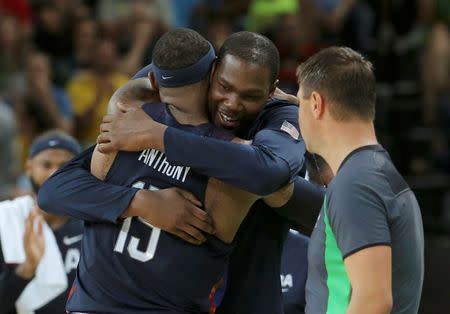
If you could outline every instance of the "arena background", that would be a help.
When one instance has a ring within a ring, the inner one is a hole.
[[[365,54],[375,64],[378,96],[376,126],[379,140],[390,152],[395,164],[414,190],[421,206],[426,234],[425,262],[426,272],[420,313],[447,313],[450,306],[450,271],[450,181],[450,0],[442,0],[191,0],[0,0],[0,200],[29,192],[30,185],[22,173],[29,143],[38,133],[51,128],[62,128],[76,135],[85,146],[93,142],[107,100],[114,90],[150,61],[152,48],[159,35],[173,26],[191,27],[203,34],[218,48],[230,33],[244,29],[263,33],[275,42],[281,54],[280,87],[287,92],[296,93],[295,69],[299,63],[322,48],[332,45],[347,45]]]

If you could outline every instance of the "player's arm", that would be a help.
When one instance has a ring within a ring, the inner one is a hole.
[[[156,191],[140,190],[133,199],[130,205],[121,215],[122,218],[137,216],[145,219],[153,225],[165,230],[169,229],[170,233],[174,234],[194,244],[199,244],[207,240],[200,230],[213,234],[212,222],[208,215],[200,208],[203,205],[190,193],[177,188],[170,188]],[[92,154],[91,168],[91,172],[94,176],[103,181],[106,177],[110,169],[113,164],[118,152],[113,152],[106,154],[100,153],[96,148]],[[187,217],[191,216],[190,223],[180,228],[176,228],[170,229],[170,225],[177,225],[177,221],[171,222],[177,216],[177,209],[179,215],[183,215]]]
[[[251,146],[221,141],[213,138],[207,138],[164,125],[154,121],[143,113],[141,109],[131,109],[119,115],[107,115],[104,119],[101,128],[102,133],[97,140],[101,144],[99,148],[103,152],[114,150],[138,151],[144,148],[151,147],[165,152],[168,160],[174,164],[189,166],[201,174],[218,179],[252,193],[259,195],[269,195],[289,183],[302,167],[304,159],[305,147],[302,140],[294,138],[298,133],[297,124],[298,108],[292,105],[274,109],[271,118],[256,134]]]
[[[117,111],[117,105],[122,104],[125,106],[133,108],[140,108],[143,103],[160,102],[159,94],[155,91],[152,88],[150,80],[146,77],[141,77],[129,81],[114,92],[109,101],[108,108],[108,113],[113,113]]]
[[[297,176],[292,183],[291,183],[284,188],[262,199],[279,214],[289,221],[293,228],[301,230],[304,234],[310,234],[313,229],[320,211],[325,193],[325,188],[319,185],[309,181],[300,176]]]
[[[299,171],[302,166],[305,149],[302,141],[296,141],[288,134],[280,130],[285,120],[298,129],[298,110],[294,105],[274,111],[264,129],[257,133],[252,145],[248,146],[240,145],[197,136],[187,132],[167,127],[150,119],[142,110],[134,108],[125,114],[121,112],[117,115],[109,115],[104,118],[98,142],[102,143],[98,148],[104,153],[120,150],[137,151],[151,147],[166,152],[167,157],[171,162],[190,166],[202,174],[213,177],[258,195],[266,195],[275,192],[287,184],[292,177]],[[142,95],[152,92],[148,76],[150,64],[139,71],[127,85],[122,87],[112,98],[110,102],[110,108],[115,108],[118,103],[142,99]],[[288,95],[277,89],[280,98],[293,97],[298,105],[297,97]],[[246,175],[241,174],[244,168]],[[189,151],[184,147],[190,147]]]
[[[337,182],[332,192],[337,197],[331,197],[326,208],[326,214],[333,234],[342,256],[349,283],[348,288],[343,283],[342,288],[348,291],[350,300],[346,313],[390,313],[392,306],[392,275],[391,240],[385,205],[372,186],[366,185],[369,179],[364,173],[360,173],[357,181],[353,178]]]
[[[344,259],[345,266],[352,288],[350,303],[346,313],[351,314],[365,313],[372,314],[386,314],[391,312],[393,303],[392,294],[392,259],[390,246],[374,246],[357,252]]]
[[[91,147],[83,152],[54,173],[41,187],[38,194],[38,203],[40,208],[52,214],[67,216],[86,221],[116,223],[124,211],[129,207],[139,189],[119,186],[105,183],[90,174],[91,162],[92,155],[95,147]]]
[[[175,188],[162,190],[155,192],[120,186],[106,183],[93,176],[90,172],[92,155],[95,147],[91,147],[58,170],[46,181],[40,189],[38,196],[39,207],[48,212],[54,214],[68,216],[85,221],[117,223],[120,218],[132,216],[140,216],[152,222],[152,224],[189,242],[195,244],[201,242],[204,238],[200,231],[214,233],[210,217],[200,208],[201,204],[189,193]]]

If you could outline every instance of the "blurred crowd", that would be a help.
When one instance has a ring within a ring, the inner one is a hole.
[[[445,211],[450,205],[448,174],[450,169],[450,1],[444,0],[212,0],[0,0],[0,168],[0,200],[26,193],[31,186],[21,177],[30,142],[39,134],[48,129],[59,128],[74,135],[85,147],[94,143],[102,116],[106,113],[108,100],[112,93],[143,66],[148,65],[155,40],[170,27],[189,27],[198,31],[210,40],[217,50],[228,35],[243,29],[260,32],[272,39],[279,49],[281,57],[280,87],[287,92],[296,93],[295,69],[298,64],[322,48],[332,45],[346,45],[364,53],[375,65],[378,83],[377,127],[380,141],[391,152],[396,165],[409,180],[424,203],[422,207],[430,215],[425,218],[431,228],[441,229],[450,226],[450,211]]]

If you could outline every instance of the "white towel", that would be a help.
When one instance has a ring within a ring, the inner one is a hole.
[[[45,244],[45,252],[38,266],[34,277],[26,287],[16,302],[16,309],[19,314],[32,314],[35,310],[40,308],[65,291],[68,285],[63,263],[60,251],[53,233],[47,224],[44,221],[43,228],[43,233]],[[28,196],[23,196],[10,201],[0,202],[0,236],[3,254],[5,263],[19,264],[25,261],[25,254],[23,246],[23,238],[25,226],[25,221],[35,203],[32,197]]]

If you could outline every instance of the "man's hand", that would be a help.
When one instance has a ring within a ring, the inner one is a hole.
[[[163,146],[163,135],[166,127],[156,122],[140,108],[132,108],[126,107],[122,104],[118,104],[118,112],[114,114],[109,114],[104,117],[100,128],[101,134],[97,137],[98,149],[101,153],[110,153],[116,151],[140,151],[149,148],[164,149],[158,146]]]
[[[207,240],[202,232],[211,234],[215,233],[211,217],[205,211],[200,208],[203,204],[192,194],[178,188],[169,188],[156,191],[140,190],[136,193],[135,197],[130,205],[130,209],[124,213],[124,217],[134,216],[138,216],[146,220],[153,225],[165,231],[175,235],[192,244],[198,245]]]
[[[45,242],[43,236],[43,218],[39,213],[37,208],[33,208],[33,209],[28,216],[25,222],[25,229],[23,241],[24,249],[26,257],[25,261],[17,267],[16,272],[17,275],[25,279],[31,279],[34,275],[38,265],[42,258],[44,254],[45,250]],[[34,229],[35,222],[37,226],[37,230]]]

